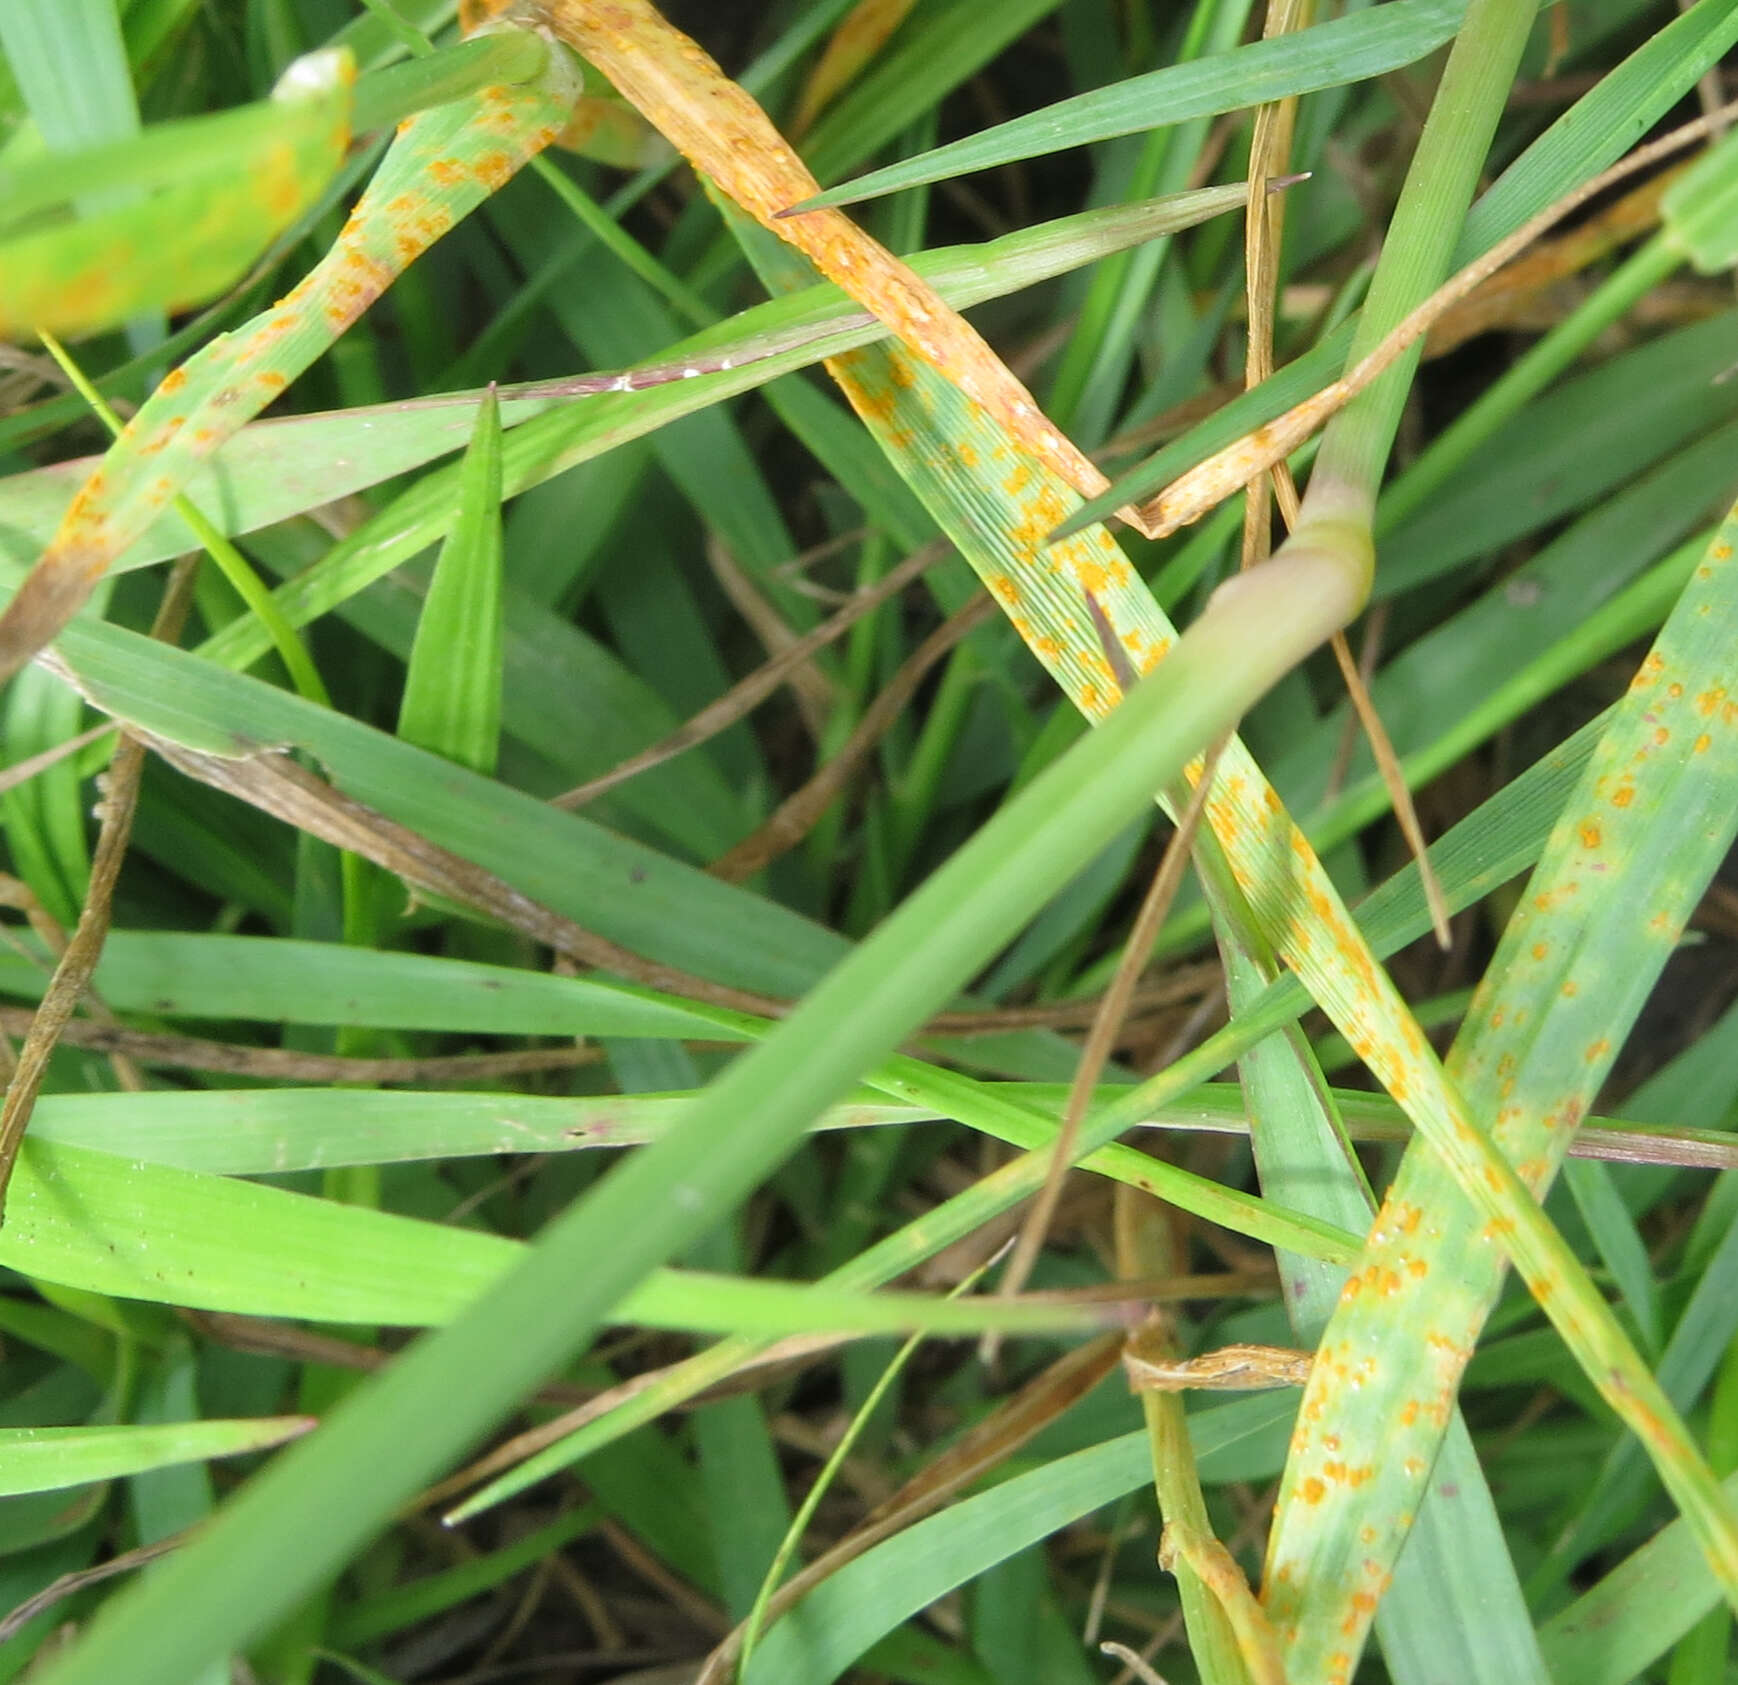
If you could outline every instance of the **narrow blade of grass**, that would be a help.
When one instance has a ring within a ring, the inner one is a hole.
[[[179,1464],[266,1450],[299,1436],[315,1426],[312,1418],[294,1416],[248,1420],[211,1419],[163,1425],[116,1425],[0,1429],[0,1496],[51,1490],[120,1477]]]
[[[1154,127],[1243,108],[1387,73],[1422,58],[1451,37],[1464,10],[1464,0],[1401,0],[1297,32],[1118,82],[877,171],[801,202],[801,210],[848,203]]]
[[[461,473],[459,515],[441,550],[410,654],[397,732],[405,740],[485,774],[493,773],[499,748],[503,667],[501,484],[499,407],[492,388],[478,410],[475,429]]]

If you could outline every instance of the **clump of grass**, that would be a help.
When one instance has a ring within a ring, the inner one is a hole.
[[[1309,1685],[1379,1668],[1404,1682],[1722,1678],[1737,1571],[1730,1200],[1732,1086],[1722,859],[1732,840],[1731,640],[1733,145],[1720,142],[1730,7],[1628,3],[1603,14],[1410,0],[1340,16],[1206,0],[1175,22],[1108,5],[802,2],[715,35],[730,81],[643,4],[466,17],[434,4],[210,10],[22,3],[0,12],[0,322],[18,344],[0,428],[5,891],[0,1026],[22,1046],[7,1098],[0,1503],[10,1507],[0,1676],[76,1681],[571,1675],[1052,1681],[1136,1674]],[[1321,644],[1375,602],[1353,642],[1393,756],[1365,749]],[[1702,102],[1680,146],[1534,239],[1547,213]],[[1370,355],[1400,349],[1315,437],[1267,425]],[[1000,1294],[972,1291],[1042,1188],[1057,1217]],[[1530,249],[1466,296],[1427,298],[1518,230]],[[1175,518],[1188,471],[1239,439],[1228,480]],[[1408,864],[1395,780],[1414,789],[1435,871]],[[1168,905],[1142,888],[1165,852],[1194,871]],[[798,164],[758,114],[803,131]]]

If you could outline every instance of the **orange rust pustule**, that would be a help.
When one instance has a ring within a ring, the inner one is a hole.
[[[507,151],[497,149],[480,155],[475,162],[475,178],[491,192],[496,191],[510,180],[519,167],[519,160]]]

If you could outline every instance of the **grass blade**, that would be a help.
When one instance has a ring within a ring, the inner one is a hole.
[[[828,1685],[892,1626],[933,1602],[938,1588],[955,1586],[1151,1480],[1147,1435],[1140,1431],[1075,1454],[961,1502],[877,1547],[816,1589],[766,1634],[747,1672],[744,1685],[777,1685],[800,1678],[807,1685]],[[1246,1475],[1261,1467],[1292,1415],[1293,1401],[1279,1394],[1260,1396],[1200,1412],[1190,1417],[1190,1440],[1204,1471],[1225,1479],[1228,1465]]]
[[[179,1464],[270,1449],[310,1430],[315,1422],[306,1416],[245,1420],[208,1420],[152,1426],[119,1425],[0,1429],[0,1497],[56,1489],[106,1480]]]
[[[487,775],[494,771],[499,746],[503,668],[502,538],[501,521],[501,440],[498,403],[492,388],[478,409],[474,433],[462,468],[458,517],[441,550],[410,655],[397,730],[403,739]]]
[[[877,171],[802,202],[802,210],[849,203],[1093,142],[1287,98],[1394,71],[1423,57],[1452,37],[1465,8],[1464,0],[1399,0],[1296,32],[1118,82]]]

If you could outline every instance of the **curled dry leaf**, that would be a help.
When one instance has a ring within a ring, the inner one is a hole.
[[[1282,1386],[1302,1386],[1307,1382],[1313,1362],[1312,1354],[1292,1349],[1252,1344],[1234,1344],[1191,1358],[1170,1358],[1140,1351],[1133,1340],[1124,1350],[1123,1363],[1132,1390],[1139,1391],[1223,1390],[1259,1390]]]

